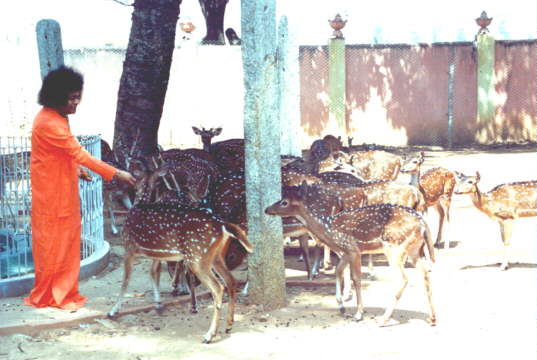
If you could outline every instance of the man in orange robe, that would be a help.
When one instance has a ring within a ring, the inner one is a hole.
[[[25,303],[37,307],[45,307],[49,306],[72,310],[76,310],[85,304],[86,298],[78,293],[78,280],[80,269],[80,245],[81,225],[80,202],[78,187],[78,177],[91,181],[89,174],[78,166],[83,165],[100,175],[108,181],[115,177],[119,180],[134,185],[135,179],[128,172],[117,169],[108,164],[93,157],[82,147],[71,133],[67,115],[74,114],[81,99],[83,83],[82,75],[70,68],[62,67],[49,73],[45,78],[39,94],[39,102],[43,107],[34,120],[32,131],[32,147],[30,164],[32,199],[32,249],[35,267],[35,283],[30,295],[24,299]]]

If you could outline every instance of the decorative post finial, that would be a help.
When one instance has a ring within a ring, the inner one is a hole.
[[[196,27],[189,19],[185,19],[185,20],[180,22],[179,25],[181,30],[183,31],[184,35],[183,34],[183,39],[186,40],[190,39],[191,35],[191,34],[196,28]]]
[[[477,34],[485,34],[489,32],[487,26],[489,26],[493,18],[488,17],[486,12],[484,10],[479,17],[475,19],[477,25],[481,27],[480,28]]]
[[[340,14],[337,14],[334,18],[333,20],[328,20],[328,21],[330,25],[334,30],[333,35],[332,33],[332,38],[339,39],[343,39],[344,37],[342,31],[341,33],[341,29],[345,27],[347,20],[343,20]]]

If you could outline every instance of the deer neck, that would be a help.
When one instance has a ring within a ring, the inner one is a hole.
[[[144,184],[142,189],[136,193],[134,202],[133,206],[140,205],[148,204],[151,203],[151,194],[152,194],[147,183],[145,184]]]
[[[486,202],[483,195],[480,191],[477,184],[476,184],[472,193],[471,191],[471,198],[473,203],[475,207],[484,212],[486,212]]]
[[[212,137],[202,137],[203,149],[204,151],[209,152],[210,152],[211,144]]]
[[[340,252],[344,250],[333,240],[336,239],[341,235],[338,231],[333,229],[331,225],[332,216],[320,216],[316,215],[309,209],[305,208],[301,215],[295,216],[308,230],[322,242],[329,246],[332,249]]]
[[[421,183],[420,176],[421,178],[421,166],[418,166],[415,172],[411,173],[410,184],[411,185],[417,187],[420,192],[425,196],[425,191],[422,186]]]
[[[410,185],[417,186],[419,186],[420,171],[419,167],[416,172],[411,173],[410,181]]]

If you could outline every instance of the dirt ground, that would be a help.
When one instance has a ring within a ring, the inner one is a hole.
[[[505,358],[532,359],[537,355],[537,219],[522,219],[517,222],[509,252],[512,265],[509,270],[503,272],[498,269],[502,249],[498,226],[474,208],[468,196],[456,195],[453,200],[451,219],[444,236],[452,241],[451,249],[437,249],[437,261],[432,270],[433,295],[438,319],[437,326],[431,327],[425,321],[427,314],[427,302],[422,282],[416,269],[408,268],[409,283],[393,315],[398,324],[382,328],[377,327],[374,317],[382,314],[393,292],[392,276],[382,256],[376,257],[377,278],[373,281],[364,274],[362,296],[366,312],[364,321],[355,322],[349,317],[355,310],[355,300],[347,302],[347,316],[339,315],[334,295],[333,272],[324,273],[318,286],[287,286],[287,307],[272,312],[248,303],[248,297],[241,297],[236,312],[232,334],[223,334],[223,322],[218,336],[212,344],[202,344],[201,340],[208,328],[212,311],[212,301],[207,296],[200,300],[200,313],[189,314],[187,304],[168,306],[161,317],[153,310],[122,316],[116,321],[102,319],[58,329],[44,330],[31,336],[19,334],[0,337],[0,360],[44,359],[132,360],[163,359],[263,359],[330,358],[337,354],[353,358],[376,359],[501,359]],[[488,152],[471,151],[451,152],[427,152],[426,168],[439,165],[466,173],[480,172],[482,192],[504,182],[537,179],[537,153],[526,149]],[[107,231],[106,236],[112,247],[111,263],[105,272],[81,282],[81,292],[90,298],[86,311],[109,309],[120,287],[122,272],[120,265],[122,249],[119,239]],[[128,300],[123,310],[152,301],[146,260],[140,260],[135,270]],[[286,275],[289,282],[305,279],[304,265],[293,256],[288,256]],[[168,277],[164,274],[161,285],[164,299],[171,299]],[[432,231],[436,233],[437,217],[432,209],[426,216]],[[16,298],[10,300],[9,305],[28,311]],[[53,319],[61,310],[45,309],[47,316]],[[0,308],[0,319],[5,319],[13,313]],[[245,270],[235,271],[236,278],[244,279]]]

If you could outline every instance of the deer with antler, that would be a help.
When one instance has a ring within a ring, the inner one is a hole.
[[[329,209],[340,201],[338,197],[323,190],[315,184],[311,185],[304,183],[299,187],[285,187],[281,199],[265,209],[266,214],[280,216],[295,216],[322,242],[327,245],[341,257],[336,270],[336,298],[341,313],[345,312],[341,290],[343,270],[349,263],[357,301],[357,309],[354,319],[358,321],[363,318],[363,305],[361,299],[361,255],[382,248],[392,269],[398,276],[400,280],[391,302],[386,309],[378,325],[384,326],[388,324],[399,299],[404,291],[408,281],[404,265],[407,261],[416,266],[422,273],[429,304],[429,314],[428,321],[432,326],[436,322],[429,277],[429,272],[425,261],[428,253],[430,260],[434,262],[434,250],[428,226],[420,214],[407,207],[389,204],[377,204],[340,212],[335,215],[329,216]]]
[[[512,234],[514,220],[526,217],[533,217],[537,216],[537,180],[508,183],[499,185],[487,192],[481,192],[478,186],[480,179],[480,174],[476,171],[476,176],[461,175],[459,182],[455,189],[455,194],[470,194],[473,203],[475,207],[486,215],[491,219],[499,222],[502,241],[504,246],[503,260],[500,266],[500,270],[506,270],[509,265],[507,250],[509,245]]]
[[[422,173],[421,166],[423,165],[425,157],[423,151],[416,156],[410,157],[405,160],[401,168],[401,173],[411,174],[410,184],[416,186],[422,194],[425,201],[425,208],[435,207],[439,216],[438,232],[435,244],[439,245],[442,241],[444,221],[450,221],[450,209],[453,192],[460,174],[461,173],[440,167],[434,167]],[[444,248],[449,248],[449,238],[444,243]]]
[[[151,203],[150,199],[157,179],[167,174],[170,170],[166,164],[153,171],[149,171],[149,166],[141,159],[131,161],[131,171],[137,179],[135,202],[125,221],[122,234],[125,250],[123,282],[118,300],[107,315],[112,318],[118,314],[129,282],[135,258],[142,255],[152,259],[151,276],[156,312],[162,312],[163,308],[160,299],[159,282],[161,261],[182,261],[211,293],[214,303],[214,309],[211,325],[203,340],[204,344],[211,342],[216,335],[219,326],[224,290],[227,289],[229,300],[226,322],[226,332],[231,331],[234,319],[234,309],[236,301],[235,280],[225,264],[223,257],[223,249],[232,238],[236,238],[248,252],[252,252],[252,246],[248,241],[244,232],[236,225],[223,221],[203,209],[198,209],[182,206]],[[220,276],[224,283],[220,282],[215,272]]]

